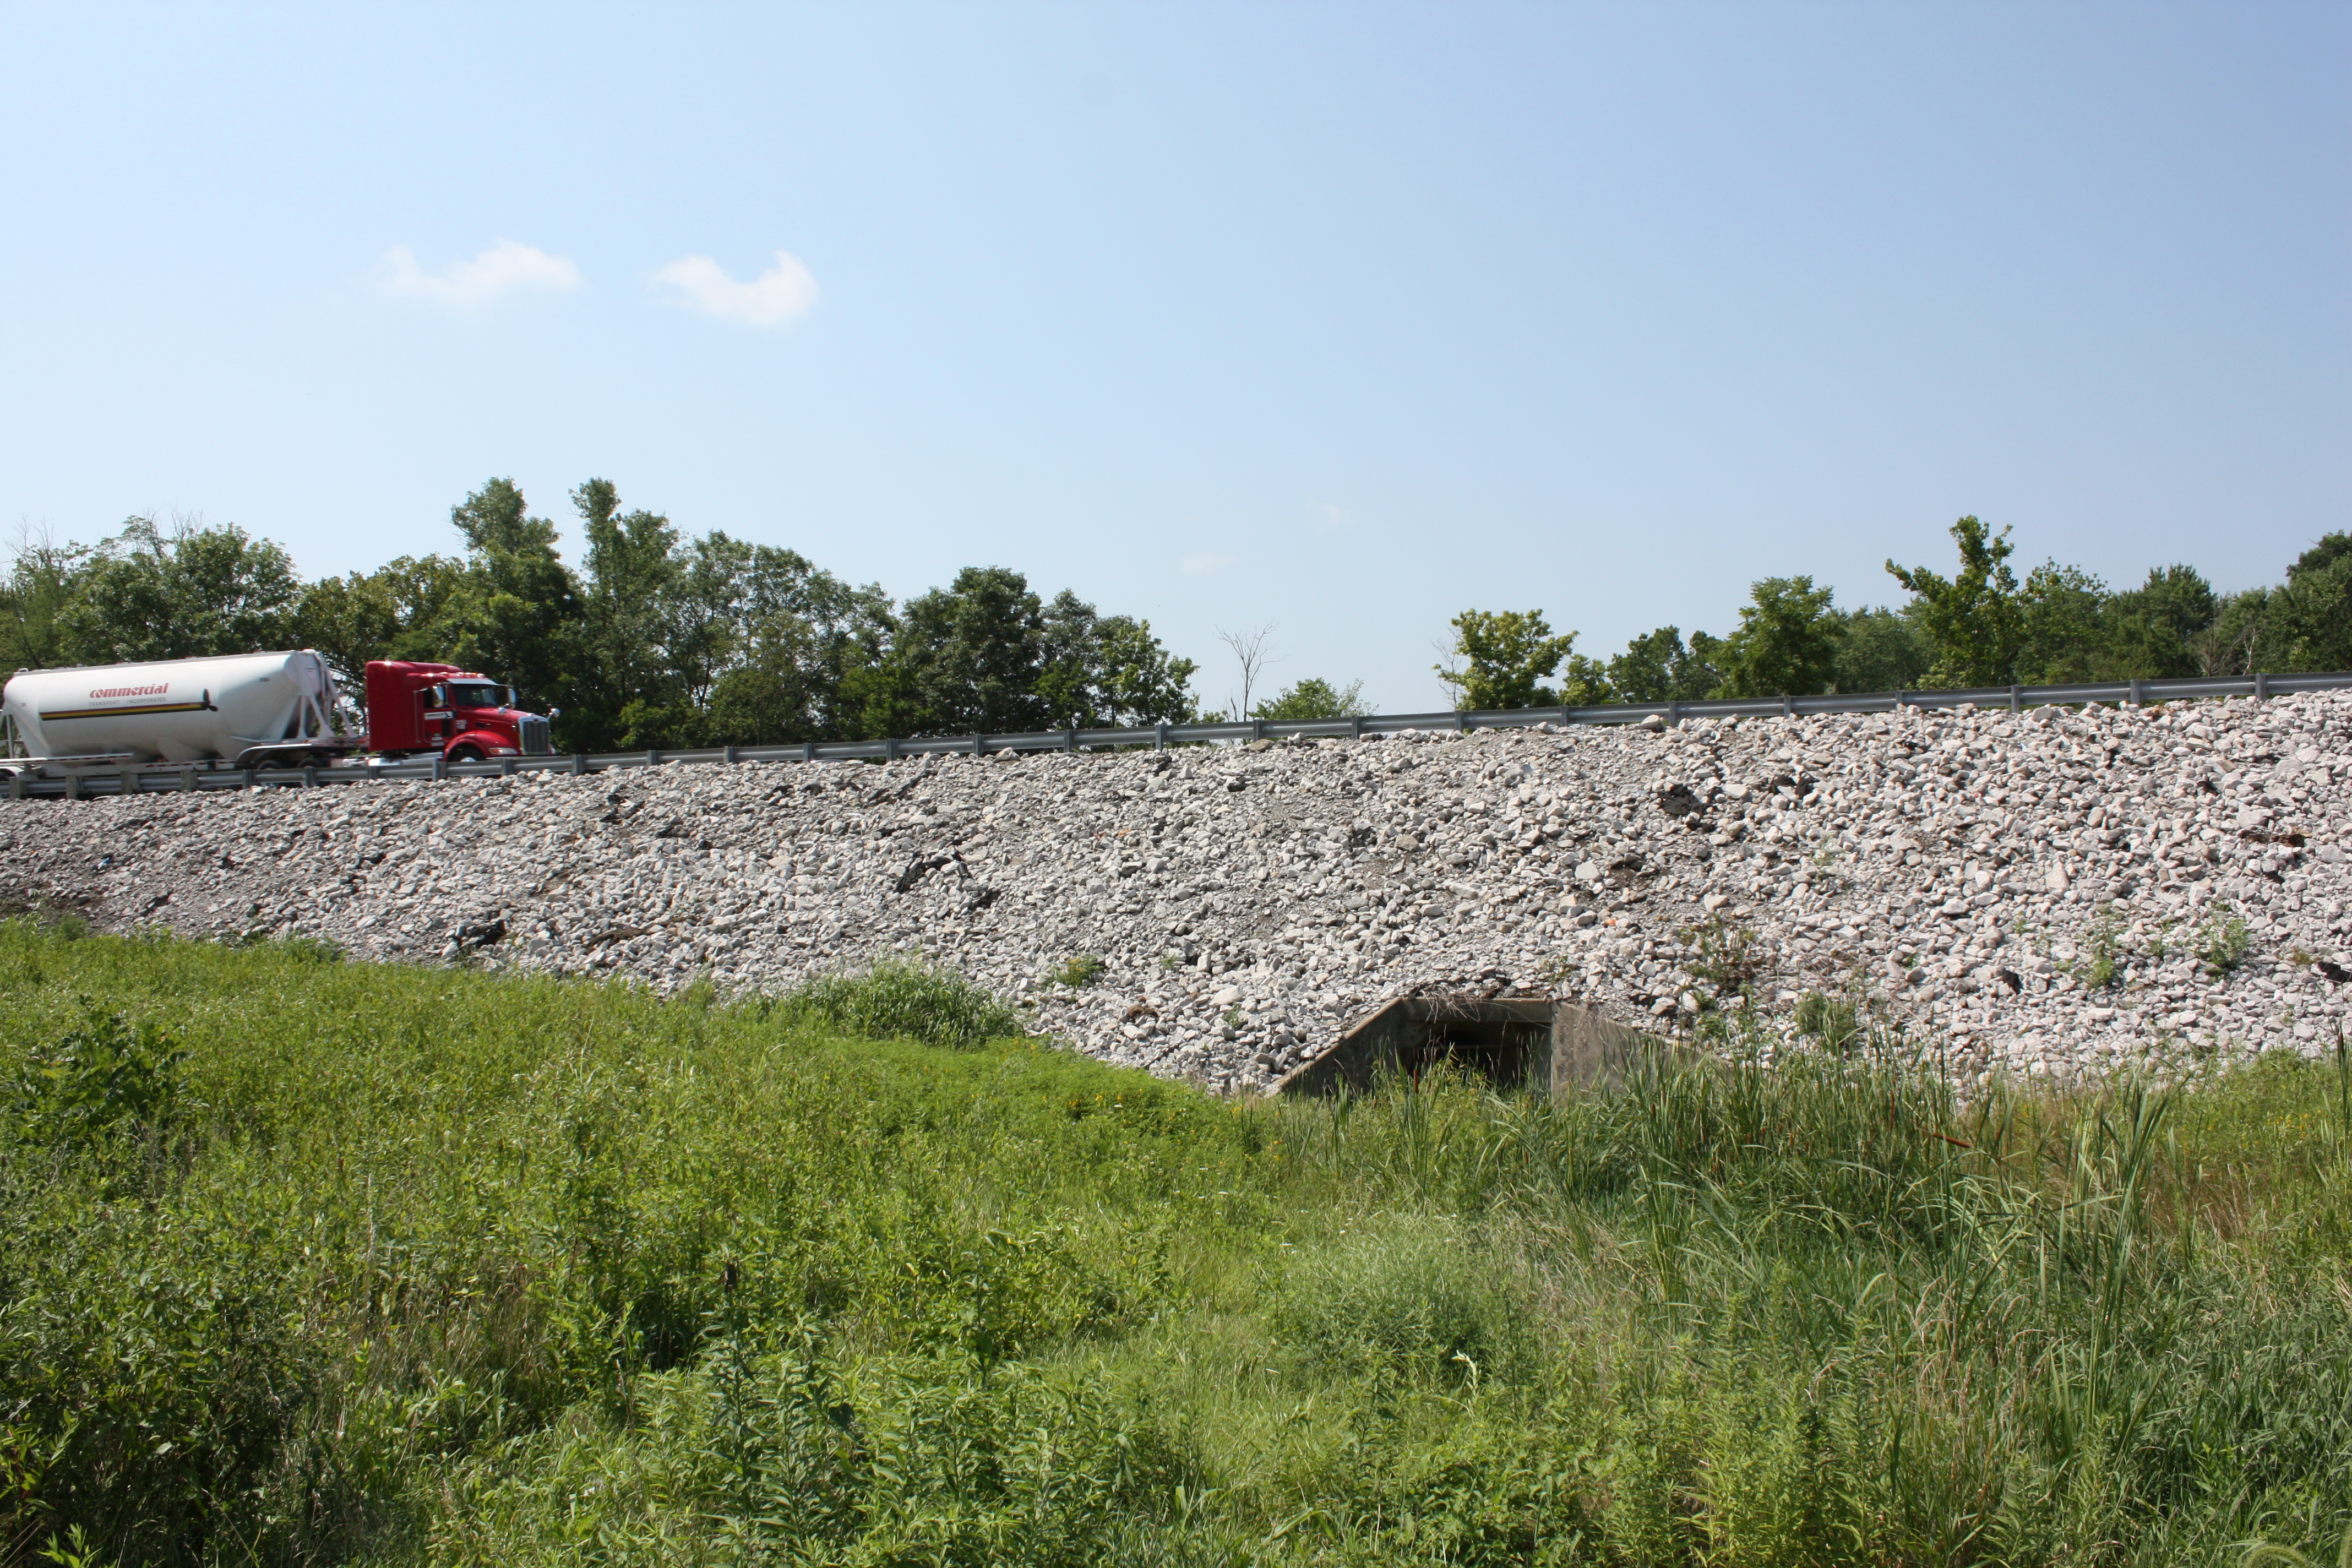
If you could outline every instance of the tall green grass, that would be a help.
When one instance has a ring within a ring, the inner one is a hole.
[[[313,960],[310,954],[47,933],[0,925],[0,1552],[110,1563],[2234,1563],[2256,1540],[2326,1560],[2352,1526],[2352,1093],[2332,1066],[2276,1059],[2170,1094],[2126,1081],[2064,1095],[2005,1089],[1967,1101],[1885,1051],[1665,1066],[1619,1097],[1542,1101],[1441,1077],[1344,1100],[1234,1106],[1018,1038],[1015,1015],[940,976],[891,973],[772,1002]]]
[[[1004,1002],[958,975],[910,962],[879,963],[865,973],[828,974],[805,983],[777,1001],[774,1011],[780,1020],[855,1037],[910,1039],[949,1047],[971,1048],[993,1040],[1022,1037],[1026,1032],[1019,1014]]]

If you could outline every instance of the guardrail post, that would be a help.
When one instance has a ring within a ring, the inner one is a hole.
[[[2129,700],[2135,706],[2144,706],[2143,691],[2144,682],[2137,678],[2129,681]]]
[[[1077,731],[1073,728],[1066,731],[1064,737],[1064,751],[1068,753],[1076,753]]]
[[[2013,713],[2021,710],[2021,687],[2017,684],[2011,684],[2009,689],[2010,709]]]
[[[646,765],[650,768],[660,765],[661,758],[661,750],[657,748],[649,748],[646,754]]]
[[[2259,700],[2267,700],[2269,694],[2269,684],[2267,672],[2258,672],[2253,675],[2254,696]]]
[[[81,782],[79,774],[68,773],[66,779],[65,798],[69,801],[75,801],[81,798],[80,785]]]
[[[1250,721],[1252,728],[1252,742],[1261,742],[1265,739],[1265,721],[1260,718]]]
[[[1681,721],[1679,700],[1670,700],[1667,708],[1667,721],[1669,727],[1678,727]]]
[[[432,779],[436,782],[446,781],[447,775],[447,761],[446,755],[437,753],[432,758]]]
[[[1899,689],[1890,694],[1893,710],[1899,711],[1906,705],[1905,692]]]
[[[1351,737],[1360,741],[1365,732],[1365,716],[1359,714],[1351,716]]]
[[[803,753],[802,760],[804,763],[812,763],[815,760],[815,743],[812,742],[804,742],[803,745]]]
[[[738,749],[734,744],[722,747],[722,761],[730,764],[735,763],[738,760],[737,752]]]
[[[886,742],[886,761],[897,761],[900,754],[898,750],[899,742],[897,738],[887,738]]]
[[[1563,729],[1569,727],[1572,721],[1570,717],[1571,710],[1570,705],[1563,703],[1559,706],[1557,722]]]
[[[1780,716],[1785,719],[1792,716],[1792,700],[1788,694],[1782,694],[1780,698]]]
[[[132,766],[121,770],[120,777],[121,781],[120,793],[126,796],[137,794],[138,770]]]
[[[9,781],[9,795],[12,800],[21,800],[26,797],[26,786],[24,774],[20,772],[12,773]]]
[[[976,757],[985,756],[984,737],[982,733],[975,731],[972,737],[972,754]]]
[[[1154,731],[1154,748],[1156,752],[1164,752],[1168,747],[1169,724],[1164,721],[1155,721]],[[1359,718],[1357,733],[1360,734],[1360,720]]]
[[[501,776],[514,776],[518,771],[518,760],[511,757],[501,759]]]
[[[586,759],[584,753],[572,753],[571,757],[570,771],[573,775],[583,775],[586,772]]]
[[[318,769],[314,766],[305,766],[301,771],[302,786],[306,788],[314,788],[318,786]],[[511,774],[513,769],[513,761],[509,760],[506,770]]]
[[[1458,709],[1454,711],[1454,728],[1457,732],[1466,732],[1469,728],[1466,712]]]
[[[181,793],[191,793],[197,789],[195,770],[192,768],[182,768],[178,774],[178,788]]]

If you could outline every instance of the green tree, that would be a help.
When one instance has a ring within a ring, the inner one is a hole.
[[[758,547],[743,579],[742,658],[718,679],[711,700],[714,731],[733,743],[859,738],[864,710],[874,702],[886,711],[891,702],[873,675],[889,655],[898,628],[892,603],[877,584],[855,588],[788,550]]]
[[[685,563],[679,557],[679,535],[665,515],[640,510],[622,512],[617,488],[606,479],[591,479],[572,492],[585,543],[580,595],[582,658],[573,684],[576,730],[605,745],[625,748],[699,743],[697,709],[688,693],[680,637]]]
[[[1605,672],[1608,683],[1620,700],[1643,703],[1703,699],[1713,694],[1725,679],[1719,665],[1723,651],[1722,640],[1703,632],[1694,633],[1686,647],[1678,627],[1670,625],[1649,631],[1629,641],[1625,652],[1608,660]]]
[[[2287,668],[2271,639],[2278,626],[2273,602],[2277,590],[2258,587],[2222,597],[2213,621],[2195,638],[2193,646],[2200,673],[2216,676],[2236,676]]]
[[[1091,727],[1105,722],[1097,708],[1099,616],[1096,607],[1078,599],[1072,591],[1065,589],[1042,611],[1038,671],[1033,687],[1047,721],[1067,727]]]
[[[1840,627],[1833,679],[1835,689],[1842,692],[1892,691],[1916,688],[1935,661],[1932,647],[1911,616],[1880,606],[1846,613]]]
[[[2352,536],[2340,532],[2326,535],[2288,568],[2284,586],[2273,591],[2265,608],[2267,646],[2277,650],[2270,668],[2284,670],[2340,670],[2352,668]]]
[[[571,717],[585,642],[580,583],[555,552],[558,532],[551,521],[530,516],[524,496],[509,479],[493,479],[452,509],[451,519],[468,546],[465,581],[431,624],[417,633],[419,642],[442,649],[444,660],[505,680],[519,689],[527,702],[566,708],[557,726],[557,745],[565,750],[596,750],[587,725]]]
[[[880,659],[849,671],[842,689],[844,709],[849,715],[851,738],[866,739],[947,732],[927,694],[924,663],[913,649],[902,644],[888,650]]]
[[[1789,578],[1768,578],[1751,584],[1750,604],[1742,607],[1740,626],[1724,642],[1724,687],[1729,695],[1746,697],[1816,694],[1828,690],[1834,677],[1842,619],[1832,606],[1832,589],[1815,586],[1810,575]]]
[[[1484,612],[1471,608],[1451,620],[1456,635],[1449,652],[1462,663],[1435,667],[1442,679],[1455,691],[1457,703],[1467,710],[1497,710],[1553,705],[1563,700],[1562,692],[1541,683],[1570,658],[1576,633],[1552,634],[1542,612]],[[1605,682],[1605,672],[1592,660],[1581,660],[1571,668],[1570,702],[1591,700],[1591,690]]]
[[[919,595],[903,606],[895,668],[877,690],[887,694],[891,706],[870,711],[866,721],[874,733],[1012,731],[1041,730],[1050,721],[1046,705],[1036,690],[1045,644],[1045,608],[1021,573],[992,567],[963,569],[950,586]],[[878,729],[880,723],[908,724],[909,729]]]
[[[2300,555],[2287,569],[2287,576],[2290,582],[2307,574],[2324,573],[2352,561],[2352,533],[2338,531],[2324,536]]]
[[[293,616],[297,641],[322,654],[348,688],[357,690],[368,661],[383,658],[441,659],[438,627],[467,583],[465,563],[438,554],[420,558],[403,556],[371,573],[320,579],[305,586]]]
[[[2016,577],[2005,563],[2013,551],[2005,528],[1996,536],[1975,516],[1964,516],[1949,531],[1959,547],[1960,569],[1949,581],[1926,567],[1904,568],[1888,560],[1885,567],[1914,596],[1916,620],[1936,651],[1937,662],[1927,677],[1931,685],[1960,688],[2006,685],[2014,681],[2016,662],[2025,632]]]
[[[791,550],[732,539],[721,531],[688,540],[660,513],[624,510],[611,482],[593,479],[573,493],[588,542],[583,604],[592,672],[581,684],[590,723],[622,748],[844,739],[864,732],[858,709],[876,695],[869,671],[889,654],[898,626],[889,599],[877,585],[855,590]]]
[[[2200,574],[2184,563],[2150,571],[2146,585],[2112,595],[2105,604],[2102,634],[2103,664],[2109,679],[2179,679],[2200,674],[2201,664],[2196,644],[2218,616],[2221,600]]]
[[[1255,705],[1252,716],[1264,721],[1305,721],[1357,717],[1370,711],[1361,702],[1361,680],[1339,689],[1318,678],[1303,679],[1272,699]]]
[[[47,535],[25,530],[11,550],[8,574],[0,584],[0,681],[14,670],[51,667],[66,662],[67,634],[60,621],[79,586],[92,552],[75,543],[59,544]]]
[[[2031,684],[2060,684],[2108,679],[2105,669],[2109,594],[2101,579],[2075,566],[2062,566],[2052,560],[2032,571],[2017,597],[2021,639],[2013,670],[2016,681]]]
[[[2219,599],[2212,619],[2189,639],[2200,673],[2224,675],[2352,668],[2352,534],[2337,532],[2324,537],[2289,566],[2283,585],[2251,589]]]
[[[824,631],[803,616],[779,613],[761,625],[746,660],[724,673],[710,693],[710,731],[730,745],[777,745],[784,741],[846,741],[856,730],[856,721],[842,720],[842,681],[830,666]]]
[[[1199,711],[1189,685],[1198,668],[1195,661],[1174,655],[1159,642],[1148,620],[1114,615],[1099,620],[1094,661],[1094,702],[1105,723],[1118,725],[1188,722]]]
[[[1041,666],[1035,689],[1050,721],[1085,728],[1183,721],[1193,716],[1194,707],[1188,685],[1198,666],[1169,653],[1152,634],[1148,622],[1123,616],[1105,616],[1066,589],[1044,610]]]
[[[907,602],[898,616],[895,643],[885,656],[854,673],[847,686],[858,698],[861,731],[869,735],[1032,731],[1050,727],[1102,727],[1190,718],[1193,709],[1187,686],[1197,667],[1162,648],[1147,623],[1121,616],[1105,616],[1066,590],[1043,604],[1023,574],[1002,568],[966,568],[950,584]]]
[[[56,616],[61,651],[76,663],[99,664],[248,653],[285,647],[295,641],[294,614],[302,591],[290,557],[277,543],[251,538],[234,524],[209,529],[181,522],[166,531],[151,518],[134,517],[81,568],[72,598]]]

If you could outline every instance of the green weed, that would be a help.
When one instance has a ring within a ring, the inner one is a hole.
[[[1085,989],[1097,983],[1108,968],[1106,962],[1098,956],[1091,953],[1078,953],[1069,958],[1050,976],[1052,983],[1072,990]]]
[[[1716,1005],[1747,994],[1762,969],[1762,955],[1755,952],[1753,931],[1732,921],[1718,911],[1702,923],[1681,931],[1681,939],[1688,953],[1684,964],[1696,982],[1706,989],[1706,1000]]]
[[[938,1046],[971,1047],[989,1040],[1026,1037],[1024,1024],[1009,1005],[957,975],[917,963],[880,963],[864,973],[825,976],[806,983],[774,1004],[777,1016],[784,1020],[863,1038],[917,1040]],[[689,1005],[709,1006],[716,992],[705,985],[700,994],[683,997]]]
[[[2125,922],[2112,900],[2099,905],[2080,945],[2081,956],[2070,968],[2089,991],[2104,990],[2114,984],[2119,975]]]
[[[2245,921],[2228,906],[2218,901],[2211,905],[2197,928],[2194,939],[2197,954],[2210,974],[2218,977],[2240,967],[2250,951],[2251,936]]]

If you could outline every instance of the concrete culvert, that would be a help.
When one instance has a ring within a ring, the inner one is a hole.
[[[1320,1055],[1298,1067],[1276,1086],[1276,1093],[1297,1096],[1360,1092],[1390,1073],[1416,1079],[1443,1064],[1475,1073],[1498,1089],[1527,1088],[1548,1093],[1617,1088],[1635,1064],[1656,1055],[1684,1049],[1674,1042],[1614,1022],[1598,1011],[1549,998],[1485,998],[1441,994],[1393,999],[1354,1024]]]

